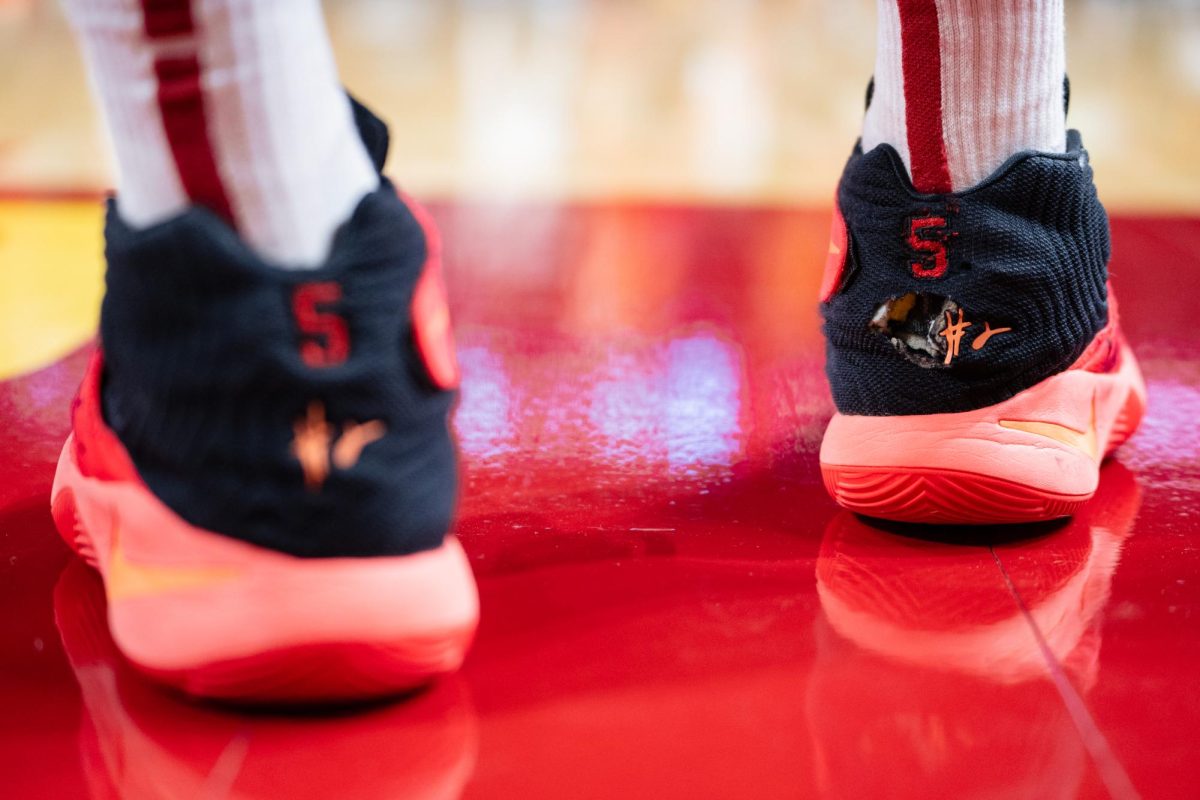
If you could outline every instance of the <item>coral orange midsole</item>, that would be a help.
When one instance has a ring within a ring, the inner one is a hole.
[[[835,414],[823,440],[820,458],[827,484],[840,504],[863,513],[845,484],[849,475],[861,486],[875,476],[879,490],[871,499],[871,512],[879,516],[920,520],[921,512],[909,506],[899,517],[890,513],[885,491],[901,492],[906,485],[905,474],[935,487],[940,495],[953,490],[954,482],[986,482],[991,487],[1013,486],[1028,496],[1040,495],[1055,501],[1047,507],[1062,509],[1060,501],[1087,500],[1097,489],[1100,462],[1132,433],[1143,415],[1147,392],[1134,355],[1124,346],[1119,368],[1109,374],[1074,369],[1054,376],[1002,403],[968,412],[895,417]]]
[[[434,674],[456,669],[473,635],[478,617],[478,599],[469,564],[457,540],[450,538],[437,550],[392,557],[305,559],[273,551],[192,526],[172,512],[141,483],[87,477],[79,470],[73,434],[64,447],[52,491],[52,509],[61,534],[104,576],[109,620],[115,643],[132,662],[150,672],[176,674],[271,653],[307,650],[350,643],[376,647],[389,654],[399,672]]]

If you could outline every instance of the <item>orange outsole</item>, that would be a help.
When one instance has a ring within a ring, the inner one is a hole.
[[[961,524],[1007,524],[1044,521],[1072,515],[1093,495],[1065,495],[1048,492],[1014,482],[964,471],[910,469],[902,471],[885,471],[878,468],[823,466],[822,474],[826,488],[841,506],[864,515],[902,522]]]

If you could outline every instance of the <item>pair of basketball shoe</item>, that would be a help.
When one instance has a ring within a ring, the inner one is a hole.
[[[120,650],[140,670],[195,695],[262,702],[355,699],[403,691],[459,666],[476,628],[478,601],[469,564],[449,529],[456,493],[456,455],[447,420],[458,378],[441,280],[438,239],[426,216],[383,179],[337,236],[328,263],[314,271],[285,271],[264,263],[217,217],[198,207],[148,230],[127,228],[110,202],[106,227],[108,274],[98,348],[72,409],[73,430],[62,451],[50,502],[61,534],[104,578],[111,632]],[[828,375],[837,407],[820,452],[825,484],[839,505],[874,517],[929,523],[1001,523],[1044,520],[1071,514],[1097,490],[1099,462],[1134,431],[1144,410],[1145,386],[1121,332],[1107,282],[1108,228],[1079,136],[1072,131],[1065,154],[1019,153],[980,186],[949,196],[917,193],[894,149],[855,150],[842,178],[820,301],[825,323]],[[358,106],[359,130],[380,169],[387,151],[387,128]]]

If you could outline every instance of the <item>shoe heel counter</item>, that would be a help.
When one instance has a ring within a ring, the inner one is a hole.
[[[133,232],[109,217],[109,290],[102,315],[102,338],[107,359],[103,413],[148,487],[179,516],[194,526],[294,555],[315,557],[401,555],[439,547],[451,520],[457,489],[457,458],[448,425],[453,352],[436,254],[419,219],[387,183],[366,199],[339,234],[327,265],[305,272],[282,270],[263,263],[217,220],[196,209],[157,229]],[[438,279],[432,317],[441,327],[436,363],[418,343],[417,286],[430,275]]]
[[[838,409],[844,413],[873,415],[922,414],[970,410],[1000,402],[1069,367],[1084,351],[1107,320],[1107,266],[1110,249],[1107,216],[1096,194],[1085,152],[1076,137],[1077,150],[1064,154],[1027,153],[1014,158],[983,184],[955,195],[923,195],[913,190],[897,154],[886,146],[852,156],[839,187],[831,253],[840,248],[843,255],[827,264],[821,308],[827,344],[827,372]],[[839,246],[839,225],[845,225],[844,246]]]

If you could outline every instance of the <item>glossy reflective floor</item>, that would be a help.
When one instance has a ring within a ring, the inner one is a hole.
[[[1116,218],[1114,270],[1128,330],[1147,370],[1153,403],[1145,428],[1104,471],[1099,494],[1083,515],[1063,524],[973,531],[879,526],[835,509],[820,485],[815,451],[830,410],[813,299],[826,232],[826,212],[647,205],[441,205],[434,209],[444,229],[465,381],[456,423],[465,458],[466,488],[458,529],[479,577],[484,613],[479,641],[461,675],[405,702],[325,716],[246,714],[192,704],[146,683],[120,662],[107,635],[99,583],[67,551],[53,531],[45,497],[85,351],[0,385],[0,658],[3,662],[0,794],[7,797],[847,797],[1195,797],[1200,696],[1194,665],[1200,656],[1200,342],[1193,303],[1200,294],[1200,221],[1177,218]]]
[[[883,526],[837,511],[822,490],[815,452],[831,411],[814,299],[827,246],[828,198],[857,127],[872,53],[873,0],[437,0],[329,0],[326,5],[345,78],[394,125],[393,171],[414,193],[447,197],[433,208],[446,236],[450,290],[465,381],[455,423],[464,455],[465,489],[458,529],[480,581],[484,621],[463,674],[402,702],[323,715],[246,713],[190,703],[138,678],[112,650],[99,583],[59,542],[46,507],[51,476],[95,325],[102,278],[98,192],[109,178],[80,67],[55,2],[0,0],[0,798],[874,798],[1196,798],[1200,772],[1200,335],[1196,307],[1200,294],[1200,5],[1068,0],[1070,63],[1077,91],[1072,119],[1087,135],[1103,199],[1115,208],[1113,272],[1125,323],[1150,380],[1151,409],[1143,431],[1104,470],[1098,498],[1072,522],[975,531]]]

